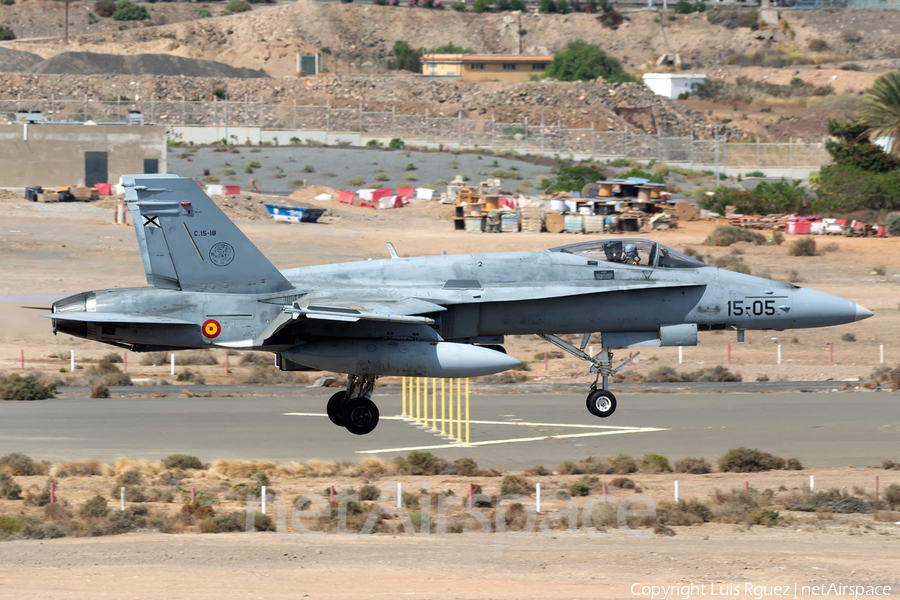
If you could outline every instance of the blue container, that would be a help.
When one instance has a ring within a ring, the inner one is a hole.
[[[318,209],[294,207],[279,205],[265,204],[265,206],[274,220],[293,222],[316,222],[326,210],[324,209]]]

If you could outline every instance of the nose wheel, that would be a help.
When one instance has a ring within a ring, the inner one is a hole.
[[[378,408],[370,398],[374,389],[376,376],[362,376],[350,375],[347,390],[336,393],[328,400],[326,407],[327,414],[332,423],[347,430],[356,435],[364,435],[374,430],[378,423],[379,417]]]
[[[543,339],[555,345],[564,351],[591,364],[590,372],[596,374],[596,378],[590,389],[586,402],[589,413],[601,418],[609,417],[615,412],[617,404],[615,395],[608,390],[608,378],[614,376],[640,354],[636,353],[617,367],[612,367],[613,353],[605,345],[597,355],[592,356],[584,351],[590,339],[590,334],[584,335],[580,349],[554,335],[546,334],[537,334]],[[597,388],[603,377],[600,389]]]

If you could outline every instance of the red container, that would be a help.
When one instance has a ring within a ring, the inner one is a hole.
[[[884,225],[877,225],[877,237],[886,237],[886,226]]]
[[[98,190],[100,195],[108,196],[112,195],[111,190],[113,184],[107,183],[98,183],[93,186]]]
[[[228,195],[235,195],[240,194],[240,186],[238,185],[226,185],[225,188],[225,194]]]

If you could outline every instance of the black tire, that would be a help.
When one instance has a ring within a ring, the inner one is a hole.
[[[587,408],[590,413],[597,417],[604,418],[611,416],[616,410],[616,398],[610,391],[601,389],[591,392],[587,397]]]
[[[346,404],[342,417],[344,425],[348,431],[356,435],[364,435],[369,433],[374,430],[378,423],[379,417],[379,412],[377,406],[369,398],[356,398]]]
[[[330,398],[327,404],[326,411],[331,422],[340,427],[344,426],[343,418],[342,417],[345,400],[347,393],[344,391],[335,394]]]

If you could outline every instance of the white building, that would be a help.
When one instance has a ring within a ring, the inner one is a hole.
[[[701,84],[706,82],[707,78],[706,74],[670,73],[647,73],[643,75],[643,82],[655,93],[675,100],[680,94],[692,91],[692,86],[696,84]]]

